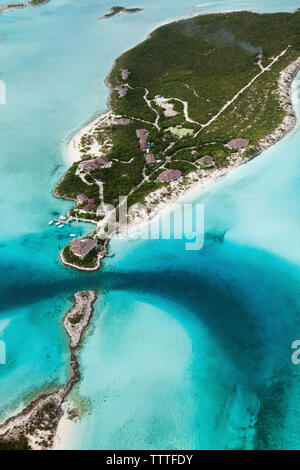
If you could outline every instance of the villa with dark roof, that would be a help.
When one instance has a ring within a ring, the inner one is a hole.
[[[95,203],[91,202],[90,202],[82,208],[83,211],[88,212],[94,212],[96,207]]]
[[[126,118],[123,118],[119,119],[116,123],[116,125],[129,125],[131,123],[131,119]]]
[[[145,152],[145,150],[146,152],[148,147],[146,139],[142,138],[140,138],[139,141],[139,143],[141,151]]]

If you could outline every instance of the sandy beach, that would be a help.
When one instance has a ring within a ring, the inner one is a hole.
[[[89,135],[94,133],[96,127],[102,124],[110,118],[111,114],[108,110],[106,112],[98,116],[79,130],[79,131],[75,133],[69,142],[67,146],[66,153],[67,159],[70,165],[76,162],[81,160],[82,155],[80,151],[80,146],[81,138],[87,134]],[[91,153],[94,155],[99,156],[103,155],[99,147],[95,141],[91,147]]]

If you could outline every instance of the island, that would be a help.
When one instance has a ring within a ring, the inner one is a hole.
[[[71,376],[65,386],[52,392],[41,395],[32,402],[18,414],[6,420],[0,427],[0,450],[38,450],[51,449],[53,445],[59,423],[65,412],[62,407],[65,400],[68,395],[80,378],[79,365],[77,355],[77,351],[81,344],[83,335],[89,324],[93,314],[93,306],[97,296],[96,291],[82,291],[75,294],[75,304],[66,315],[63,322],[66,331],[69,337]],[[68,415],[70,419],[77,417],[76,410],[69,410]]]
[[[136,13],[144,10],[140,8],[132,8],[128,9],[124,7],[120,6],[114,6],[110,8],[110,13],[104,15],[100,18],[105,19],[110,18],[120,13],[124,13],[129,14]]]
[[[91,236],[102,251],[103,239],[99,240],[97,234],[104,231],[113,209],[117,215],[125,195],[129,207],[139,203],[144,205],[146,211],[128,214],[127,222],[132,223],[142,220],[149,220],[165,206],[196,185],[201,187],[224,175],[233,168],[247,162],[280,139],[293,128],[296,120],[290,97],[290,87],[293,79],[300,68],[300,12],[289,13],[261,14],[244,11],[203,15],[170,23],[158,28],[143,42],[120,56],[116,61],[107,79],[107,84],[110,89],[109,110],[78,132],[71,140],[69,150],[74,161],[55,189],[55,195],[76,202],[68,215],[73,220],[89,220],[97,224],[98,230]],[[73,241],[60,257],[74,267],[93,269],[99,265],[97,252],[81,254],[79,244]],[[120,224],[116,224],[116,231],[120,230]]]

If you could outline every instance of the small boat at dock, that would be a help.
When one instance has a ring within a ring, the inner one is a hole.
[[[53,224],[53,220],[52,220],[48,222],[48,225],[52,225]]]
[[[63,226],[63,224],[62,224],[58,226],[58,228],[62,228]]]

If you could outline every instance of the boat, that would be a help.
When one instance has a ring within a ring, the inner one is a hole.
[[[76,235],[72,233],[68,235],[71,237],[76,237]]]
[[[53,220],[49,221],[48,225],[52,225],[53,224]]]
[[[60,218],[58,219],[65,220],[66,218],[66,217],[62,215],[58,217]]]
[[[55,224],[56,226],[60,224],[60,222],[56,222]]]
[[[58,226],[58,228],[62,228],[63,226],[63,224],[62,224]]]

